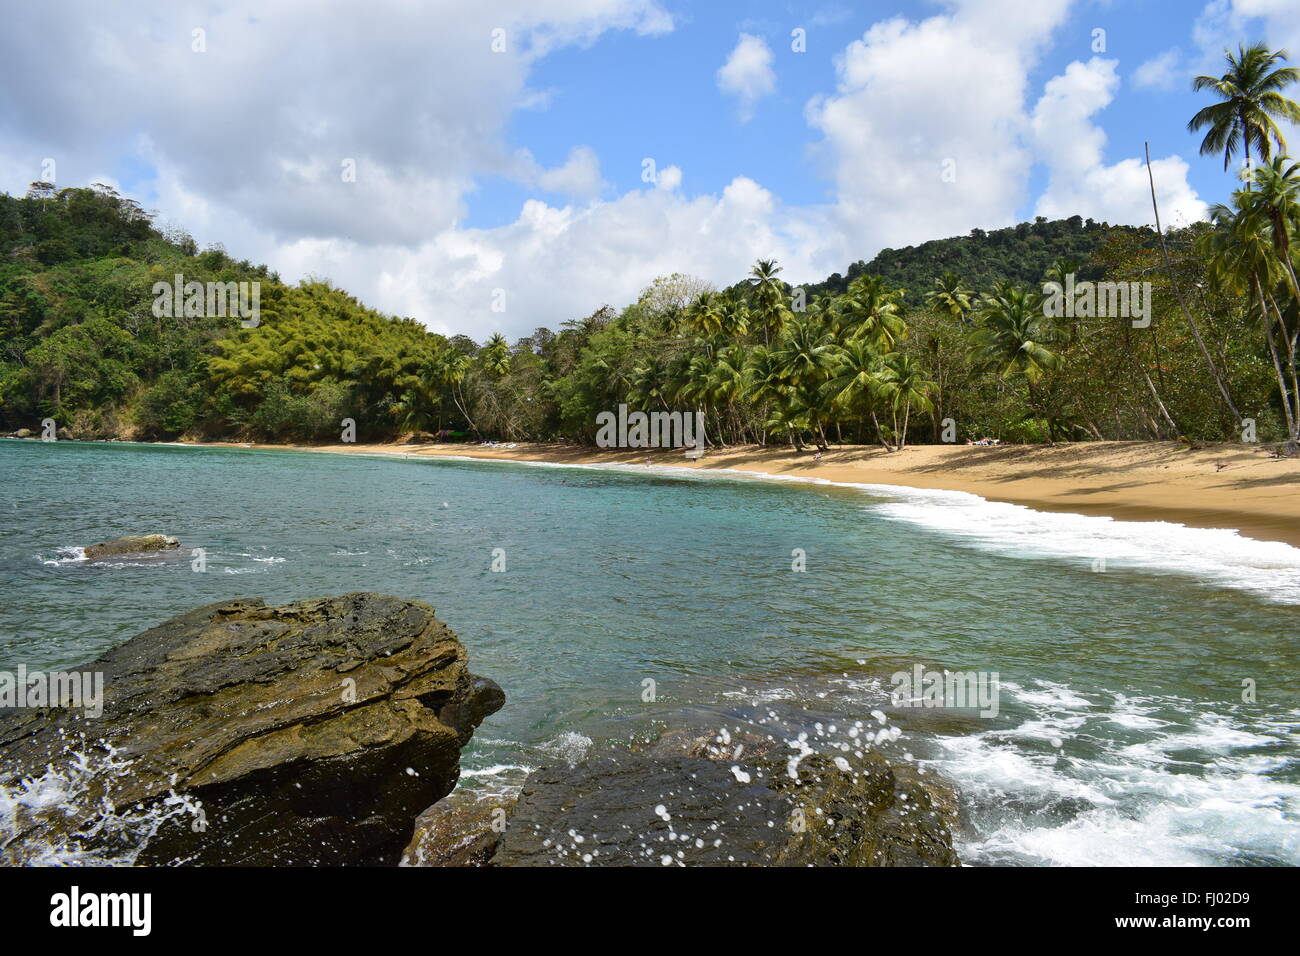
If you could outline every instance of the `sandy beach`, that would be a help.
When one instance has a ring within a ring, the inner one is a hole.
[[[563,463],[652,464],[713,470],[732,469],[782,476],[819,478],[838,483],[872,483],[969,492],[990,499],[1046,510],[1108,516],[1123,520],[1176,522],[1192,527],[1236,529],[1248,537],[1300,545],[1300,461],[1270,458],[1269,447],[1222,443],[1191,446],[1176,442],[1102,442],[1059,445],[959,446],[921,445],[890,454],[876,446],[836,446],[815,462],[812,450],[797,454],[788,447],[741,446],[710,450],[698,463],[685,459],[681,450],[603,450],[569,445],[520,443],[514,448],[465,444],[351,444],[296,446],[225,443],[237,447],[296,448],[327,453],[400,455],[420,457],[457,456],[482,459]]]

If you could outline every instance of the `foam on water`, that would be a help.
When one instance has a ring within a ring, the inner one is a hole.
[[[1184,724],[1149,718],[1146,712],[1187,706],[1184,700],[1128,698],[1120,694],[1082,710],[1062,702],[1078,696],[1048,687],[1027,691],[1002,687],[1034,713],[1018,727],[937,739],[939,751],[928,764],[960,785],[972,824],[957,848],[964,861],[976,864],[1121,865],[1205,866],[1250,863],[1300,865],[1300,786],[1285,779],[1294,761],[1273,755],[1294,731],[1295,722],[1274,720],[1253,724],[1216,712],[1189,713]],[[1148,738],[1135,744],[1107,735],[1103,726],[1140,727]],[[1025,742],[1050,738],[1045,746],[1029,747]]]
[[[102,790],[105,782],[132,773],[131,764],[112,751],[92,754],[70,749],[40,776],[26,778],[0,788],[0,864],[55,866],[132,866],[164,822],[183,817],[202,819],[202,805],[191,797],[173,792],[147,808],[115,809]],[[110,849],[85,849],[89,843]],[[34,839],[32,833],[49,834]]]

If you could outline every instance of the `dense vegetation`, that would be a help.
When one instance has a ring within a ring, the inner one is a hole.
[[[446,430],[460,436],[591,442],[598,413],[625,403],[636,410],[698,410],[712,443],[878,442],[890,449],[912,442],[991,436],[1010,441],[1172,438],[1285,440],[1294,452],[1300,431],[1298,241],[1300,230],[1300,166],[1286,158],[1274,115],[1300,119],[1300,109],[1276,92],[1297,77],[1262,46],[1231,54],[1226,75],[1195,81],[1224,100],[1193,117],[1192,128],[1207,130],[1202,151],[1258,158],[1249,180],[1204,223],[1169,233],[1071,220],[1037,222],[882,253],[818,284],[795,289],[783,282],[776,262],[759,261],[748,276],[721,292],[691,275],[662,276],[625,308],[608,306],[511,343],[499,334],[482,343],[430,333],[417,320],[380,315],[322,280],[287,286],[264,267],[234,260],[218,247],[200,252],[184,233],[162,234],[138,205],[101,186],[57,190],[38,182],[22,199],[0,194],[0,416],[11,429],[51,417],[74,437],[229,437],[337,440],[348,417],[361,440]],[[261,324],[245,329],[236,317],[156,317],[152,285],[179,273],[196,282],[261,282]],[[1063,283],[1074,280],[1151,283],[1151,323],[1135,325],[1128,317],[1052,316],[1044,305],[1043,280]]]
[[[997,282],[1007,280],[1035,285],[1054,263],[1064,260],[1086,264],[1107,238],[1119,231],[1142,232],[1131,227],[1112,226],[1076,216],[1054,222],[1038,216],[1034,222],[996,230],[973,229],[968,237],[934,240],[900,249],[882,249],[870,262],[858,261],[849,266],[844,276],[836,272],[823,282],[807,287],[809,295],[843,295],[852,281],[864,275],[876,275],[905,292],[915,302],[931,289],[935,278],[946,273],[960,276],[973,288],[989,288]],[[1095,273],[1081,274],[1080,279],[1096,278]]]

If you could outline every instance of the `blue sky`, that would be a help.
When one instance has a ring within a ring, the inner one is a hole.
[[[574,142],[588,143],[601,158],[609,196],[639,187],[642,158],[651,154],[689,170],[686,186],[693,192],[719,193],[737,174],[749,176],[796,205],[828,201],[833,187],[819,173],[807,147],[814,139],[802,115],[807,101],[836,84],[833,56],[877,21],[899,15],[914,20],[935,13],[937,4],[925,2],[799,4],[774,0],[665,5],[678,25],[672,33],[651,38],[623,32],[606,35],[591,45],[564,49],[539,62],[529,85],[549,94],[547,108],[517,111],[507,129],[510,141],[528,147],[544,165],[560,165]],[[1154,156],[1177,152],[1192,165],[1188,180],[1200,195],[1217,197],[1233,182],[1218,159],[1197,157],[1198,140],[1185,130],[1187,119],[1209,100],[1190,91],[1192,70],[1181,71],[1173,89],[1142,88],[1133,83],[1130,71],[1172,49],[1194,55],[1193,26],[1203,7],[1188,0],[1124,0],[1077,4],[1057,32],[1051,50],[1029,74],[1034,89],[1074,60],[1093,56],[1093,29],[1105,29],[1105,56],[1118,60],[1125,80],[1119,96],[1104,112],[1107,163],[1135,154],[1150,139]],[[747,123],[739,120],[734,98],[719,90],[714,75],[741,32],[763,37],[774,52],[778,87]],[[512,221],[530,194],[548,195],[500,178],[485,180],[470,200],[466,225],[488,227]],[[801,25],[807,34],[806,53],[791,52],[791,30]],[[1032,197],[1016,208],[1018,219],[1033,218]],[[1030,194],[1042,188],[1046,176],[1035,168]]]
[[[0,188],[18,194],[54,159],[58,185],[108,181],[207,243],[273,267],[287,280],[325,275],[381,310],[415,317],[439,331],[515,335],[629,302],[656,276],[681,271],[727,286],[757,258],[778,258],[791,282],[816,281],[880,250],[1048,215],[1144,224],[1152,221],[1141,144],[1149,138],[1164,219],[1175,225],[1199,218],[1235,184],[1218,159],[1201,157],[1185,123],[1208,99],[1190,92],[1192,74],[1219,70],[1224,45],[1260,40],[1300,55],[1300,0],[916,0],[912,2],[601,0],[375,0],[371,2],[135,0],[107,19],[93,0],[51,0],[9,10],[0,45],[11,79],[0,88]],[[657,182],[641,179],[647,156],[657,164]],[[795,28],[805,30],[805,52],[790,48]],[[506,49],[490,49],[498,30]]]

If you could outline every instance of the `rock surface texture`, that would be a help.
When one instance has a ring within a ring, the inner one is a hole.
[[[146,555],[178,549],[179,541],[175,538],[159,534],[126,536],[88,546],[84,549],[87,560],[98,560],[110,557],[129,557]]]
[[[104,710],[98,719],[60,707],[0,711],[0,781],[8,792],[32,796],[14,801],[0,845],[0,862],[41,862],[56,847],[57,858],[144,864],[289,865],[396,864],[417,816],[452,790],[459,776],[459,754],[481,720],[501,707],[505,696],[494,683],[468,672],[465,648],[428,605],[372,593],[355,593],[271,607],[259,600],[237,600],[196,609],[150,629],[79,669],[104,674]],[[55,806],[45,805],[35,796],[58,786],[66,795]]]

